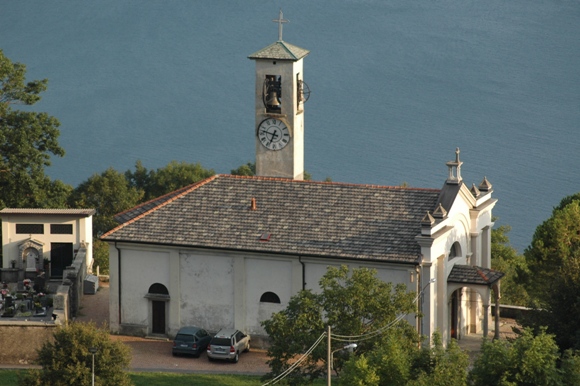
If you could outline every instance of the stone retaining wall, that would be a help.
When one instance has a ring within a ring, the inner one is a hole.
[[[2,321],[0,324],[0,340],[2,349],[0,351],[0,364],[27,365],[33,364],[37,356],[37,350],[41,348],[44,343],[53,339],[53,335],[57,326],[51,323],[47,324],[43,322],[8,322]]]

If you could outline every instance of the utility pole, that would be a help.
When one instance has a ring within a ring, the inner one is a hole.
[[[331,386],[331,355],[331,327],[329,324],[327,327],[327,386]]]

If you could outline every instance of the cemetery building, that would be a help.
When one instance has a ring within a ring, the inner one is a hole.
[[[260,323],[286,307],[291,297],[304,288],[318,291],[318,282],[329,266],[373,267],[381,279],[395,284],[404,283],[411,291],[424,292],[416,307],[423,315],[422,319],[409,318],[420,333],[429,336],[438,329],[446,340],[469,333],[487,333],[491,319],[490,304],[497,299],[501,273],[491,270],[491,248],[492,210],[497,200],[492,197],[492,184],[485,178],[470,187],[462,180],[459,148],[451,160],[441,167],[442,188],[417,188],[304,181],[304,107],[310,91],[303,79],[303,60],[310,52],[282,40],[283,17],[280,12],[278,41],[248,56],[255,64],[255,126],[247,131],[255,138],[256,176],[217,175],[143,204],[117,215],[120,225],[101,237],[109,244],[110,264],[110,329],[117,333],[173,336],[181,326],[196,325],[215,331],[226,327],[239,329],[258,337],[266,335]]]
[[[82,276],[91,271],[93,261],[92,248],[88,247],[92,242],[92,217],[95,213],[95,209],[45,209],[5,208],[0,211],[0,216],[2,220],[2,282],[17,282],[26,279],[35,279],[40,272],[45,272],[47,278],[62,279],[65,268],[71,265],[76,254],[81,248],[85,250],[84,261],[85,270]]]

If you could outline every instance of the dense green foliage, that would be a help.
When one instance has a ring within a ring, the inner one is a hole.
[[[143,197],[142,201],[147,201],[179,189],[212,176],[215,174],[214,170],[204,168],[198,163],[191,163],[172,161],[164,167],[156,170],[148,170],[142,165],[141,161],[137,161],[134,172],[128,170],[125,175],[130,185],[131,186],[143,192]]]
[[[454,385],[461,386],[466,385],[467,375],[467,369],[469,362],[468,356],[460,349],[455,340],[451,341],[446,349],[443,345],[440,335],[434,333],[432,346],[419,348],[405,340],[402,336],[395,333],[388,336],[381,345],[364,355],[353,357],[346,363],[339,379],[341,385],[380,386],[384,385],[401,386]]]
[[[509,225],[505,225],[492,229],[491,236],[491,260],[492,268],[506,274],[501,280],[501,298],[500,300],[502,304],[522,306],[527,306],[529,302],[528,296],[519,276],[519,273],[526,272],[527,266],[524,256],[519,254],[510,244],[507,234],[511,229]]]
[[[59,208],[63,207],[71,187],[59,181],[52,181],[45,174],[45,167],[50,166],[50,155],[62,157],[64,153],[57,140],[60,134],[58,128],[60,124],[57,119],[43,112],[22,111],[12,108],[16,105],[33,105],[40,100],[40,94],[46,90],[48,82],[46,79],[26,82],[26,65],[19,63],[14,63],[0,51],[0,207],[28,207],[41,208],[52,207]]]
[[[125,370],[130,362],[130,349],[120,342],[115,342],[110,340],[108,331],[96,328],[94,324],[78,323],[73,323],[59,329],[54,333],[54,342],[47,342],[39,349],[37,363],[43,368],[38,370],[32,369],[18,381],[20,386],[40,386],[91,385],[92,375],[92,356],[89,351],[89,347],[95,347],[99,350],[95,355],[95,385],[109,385],[124,386],[132,384]]]
[[[580,193],[575,195],[564,198],[559,205],[554,209],[550,218],[537,227],[531,244],[524,252],[527,263],[527,270],[519,273],[532,300],[532,305],[536,310],[527,317],[522,319],[520,323],[534,328],[537,333],[542,326],[547,326],[549,333],[554,334],[557,343],[561,350],[569,348],[580,349],[580,299],[579,295],[580,281]]]
[[[205,169],[199,164],[180,163],[173,161],[163,168],[149,171],[138,160],[134,172],[129,170],[122,174],[111,167],[100,174],[95,174],[75,188],[68,198],[68,206],[75,208],[92,208],[96,210],[93,220],[93,254],[95,261],[103,274],[108,274],[108,251],[106,243],[101,242],[98,238],[103,234],[117,226],[114,216],[139,204],[214,175],[214,171]]]
[[[138,204],[143,196],[143,192],[131,186],[123,174],[111,168],[100,174],[95,174],[75,188],[69,198],[69,203],[71,207],[80,208],[92,208],[96,210],[93,220],[93,236],[98,237],[109,230],[118,225],[113,218],[115,214],[122,212]]]
[[[231,172],[232,175],[247,176],[254,176],[256,173],[256,167],[255,163],[248,162],[247,164],[242,165],[236,169],[232,169]]]
[[[347,344],[339,336],[367,335],[366,339],[357,338],[357,353],[364,354],[387,341],[389,334],[383,332],[392,329],[410,345],[417,345],[418,339],[415,329],[404,320],[390,326],[400,315],[413,313],[415,309],[415,294],[407,292],[405,285],[394,286],[390,283],[386,283],[376,277],[376,271],[364,268],[350,270],[345,265],[338,268],[330,266],[320,282],[321,293],[304,290],[292,297],[286,309],[272,315],[271,319],[262,323],[271,340],[271,346],[268,350],[271,372],[268,377],[275,377],[287,369],[298,356],[306,352],[325,332],[327,324],[331,326],[332,350]],[[285,379],[291,384],[299,384],[308,383],[326,373],[327,348],[326,339],[323,339],[302,364]],[[334,356],[333,367],[338,374],[347,357],[339,353]]]
[[[570,352],[566,352],[564,356],[561,356],[552,335],[547,334],[543,329],[535,337],[531,329],[524,329],[519,337],[512,342],[504,340],[484,340],[480,354],[476,360],[468,378],[474,386],[503,385],[527,385],[531,386],[546,385],[578,385],[580,375],[579,358]]]
[[[93,238],[93,260],[94,258],[93,270],[96,274],[97,267],[99,267],[99,274],[104,275],[109,275],[109,248],[108,243],[104,242],[97,238]]]

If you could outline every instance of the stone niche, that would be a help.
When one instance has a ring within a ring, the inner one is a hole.
[[[23,270],[25,278],[35,278],[38,272],[43,269],[44,259],[43,250],[44,244],[41,242],[33,239],[29,239],[18,245],[19,253],[19,258],[16,263],[16,267]]]

